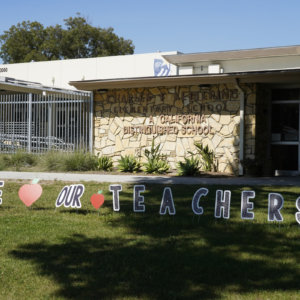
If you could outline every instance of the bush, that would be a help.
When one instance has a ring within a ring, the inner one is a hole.
[[[184,162],[179,162],[178,165],[178,174],[181,176],[192,176],[196,175],[200,173],[200,161],[198,158],[194,158],[194,156],[190,157],[192,158],[184,158]]]
[[[64,160],[66,156],[66,153],[50,151],[43,155],[41,158],[46,169],[47,170],[52,171],[56,171],[63,170],[64,168]]]
[[[122,155],[121,158],[118,162],[119,162],[118,168],[120,172],[139,172],[141,169],[141,165],[139,161],[132,155],[126,155],[123,157]]]
[[[170,167],[166,160],[162,160],[152,159],[154,160],[150,160],[144,164],[145,170],[146,173],[150,174],[155,173],[162,174],[167,173]]]
[[[98,169],[100,170],[107,171],[111,171],[113,167],[113,162],[111,157],[105,156],[100,156],[98,159]]]
[[[12,154],[9,156],[7,156],[7,166],[11,166],[15,168],[16,170],[20,170],[21,167],[29,167],[34,166],[37,162],[37,157],[33,154],[22,151],[17,151],[16,153]]]
[[[214,154],[212,150],[209,150],[208,145],[204,147],[202,144],[198,143],[194,143],[194,144],[196,147],[197,152],[200,154],[202,161],[203,170],[206,171],[215,171],[214,158]]]
[[[0,170],[5,170],[9,165],[9,156],[4,154],[1,154],[0,157]]]
[[[83,171],[96,170],[98,165],[98,161],[96,156],[89,153],[81,152],[76,152],[68,154],[64,157],[63,166],[65,171]]]
[[[166,156],[161,154],[160,148],[160,144],[156,146],[154,144],[154,140],[153,138],[152,143],[150,150],[146,149],[145,151],[145,155],[147,159],[147,163],[144,163],[145,171],[147,173],[156,173],[161,174],[166,173],[169,169],[170,167],[168,163],[167,164]]]

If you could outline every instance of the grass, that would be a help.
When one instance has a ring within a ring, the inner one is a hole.
[[[210,193],[200,201],[205,213],[199,217],[192,214],[191,199],[199,186],[171,186],[176,210],[176,216],[159,216],[159,211],[164,185],[146,185],[146,193],[141,193],[145,198],[146,213],[134,213],[132,208],[133,186],[129,184],[123,184],[123,190],[120,194],[120,212],[112,212],[112,196],[108,188],[109,184],[85,183],[85,194],[81,197],[82,209],[78,210],[61,208],[55,209],[55,199],[66,182],[41,182],[44,191],[40,199],[29,209],[18,199],[17,191],[24,182],[6,181],[3,189],[3,203],[0,207],[0,281],[0,299],[299,299],[300,253],[300,228],[295,219],[295,202],[300,193],[300,187],[255,187],[256,195],[254,202],[255,220],[240,220],[240,191],[251,187],[218,187],[218,189],[230,189],[232,193],[230,220],[214,219],[214,210],[215,186],[206,186]],[[267,197],[270,191],[281,193],[286,201],[282,210],[284,222],[280,224],[267,222]],[[97,192],[100,188],[103,192],[106,200],[99,213],[95,211],[89,201],[92,194]]]

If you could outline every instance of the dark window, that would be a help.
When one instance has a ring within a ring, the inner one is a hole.
[[[298,146],[296,145],[272,145],[272,153],[273,169],[276,170],[289,170],[293,171],[294,170],[298,170]]]
[[[276,89],[272,90],[272,100],[275,101],[293,100],[300,100],[300,89],[298,89],[294,88],[296,89]]]

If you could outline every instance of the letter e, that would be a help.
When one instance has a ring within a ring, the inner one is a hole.
[[[244,219],[254,219],[254,214],[253,212],[249,212],[249,210],[253,210],[254,206],[253,202],[249,202],[249,199],[254,198],[255,198],[255,191],[242,191],[241,200],[241,218]]]
[[[133,207],[133,211],[136,212],[145,212],[145,205],[141,203],[144,203],[144,196],[141,196],[140,193],[145,191],[145,186],[143,185],[135,185],[134,188],[134,194]]]

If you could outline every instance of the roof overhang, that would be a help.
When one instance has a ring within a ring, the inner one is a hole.
[[[291,56],[300,55],[300,46],[288,46],[286,47],[263,48],[244,50],[223,51],[215,52],[207,52],[187,54],[167,55],[163,55],[163,58],[174,65],[178,65],[194,63],[201,62],[222,61],[229,60],[252,59],[259,58]]]
[[[214,84],[231,83],[236,82],[236,78],[242,83],[268,83],[272,84],[277,83],[281,83],[300,84],[300,69],[291,69],[287,70],[263,71],[257,72],[216,74],[194,75],[169,76],[165,77],[149,77],[139,78],[117,79],[94,80],[78,81],[72,81],[68,83],[80,90],[91,91],[95,91],[101,89],[115,89],[134,88],[167,86],[184,86],[206,84]]]
[[[15,93],[25,93],[42,94],[45,92],[48,94],[61,94],[59,93],[68,94],[74,94],[83,93],[75,90],[70,90],[52,87],[50,87],[44,86],[39,83],[25,81],[12,78],[4,77],[0,77],[0,92]]]

